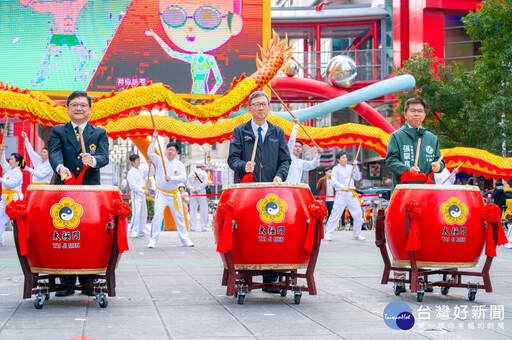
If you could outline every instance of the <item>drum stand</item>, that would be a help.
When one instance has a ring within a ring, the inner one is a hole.
[[[389,282],[394,282],[394,295],[399,296],[405,287],[406,282],[410,284],[410,289],[412,293],[416,293],[416,301],[422,302],[424,294],[427,289],[436,286],[440,286],[442,295],[447,295],[451,287],[464,288],[468,288],[468,299],[474,302],[478,289],[483,289],[487,292],[493,291],[489,273],[493,258],[488,256],[481,272],[459,271],[459,268],[434,269],[418,268],[414,251],[408,251],[411,267],[398,267],[392,266],[386,247],[386,242],[384,217],[384,210],[380,209],[377,216],[375,233],[376,237],[376,245],[380,250],[385,265],[383,274],[381,284],[386,284]],[[483,283],[462,282],[462,276],[482,277]],[[408,273],[408,278],[390,278],[391,271],[395,271]],[[406,239],[408,239],[409,233],[409,212],[406,212]],[[497,223],[493,225],[493,236],[496,245],[498,234]],[[429,281],[429,275],[442,275],[442,279],[437,281]]]
[[[316,220],[314,243],[310,256],[309,262],[306,269],[306,273],[298,273],[297,269],[283,270],[236,270],[231,252],[229,249],[225,255],[226,263],[226,267],[223,272],[222,285],[227,287],[226,296],[235,296],[238,304],[243,304],[246,295],[249,291],[257,289],[280,289],[280,294],[283,298],[287,295],[287,291],[290,290],[294,292],[294,300],[295,304],[300,304],[303,291],[307,291],[310,295],[317,295],[316,286],[313,275],[317,260],[321,240],[320,238],[323,227],[323,220]],[[279,276],[278,282],[272,283],[257,282],[253,281],[253,277],[264,275]],[[297,278],[306,278],[307,286],[301,285],[297,285]]]
[[[41,309],[45,301],[49,300],[51,292],[70,290],[89,291],[94,293],[98,301],[101,308],[106,308],[108,305],[108,300],[105,293],[112,297],[116,295],[115,286],[116,288],[115,270],[120,255],[117,242],[118,232],[118,217],[116,217],[114,227],[109,231],[114,233],[113,243],[106,272],[105,274],[81,275],[88,278],[87,284],[71,285],[56,283],[56,278],[62,278],[63,275],[45,274],[34,273],[32,272],[26,255],[20,255],[18,239],[18,229],[15,219],[13,222],[13,231],[16,248],[18,256],[24,276],[24,281],[23,298],[27,299],[36,294],[34,305],[36,309]]]

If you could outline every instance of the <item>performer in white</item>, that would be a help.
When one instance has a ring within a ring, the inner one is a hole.
[[[0,183],[2,187],[2,191],[0,205],[0,246],[4,244],[4,236],[5,226],[9,219],[9,218],[5,211],[6,206],[13,200],[23,200],[23,195],[21,189],[22,188],[23,176],[20,168],[24,168],[23,156],[18,153],[13,153],[7,163],[6,159],[4,145],[0,145],[1,157],[1,164],[3,171],[3,175],[0,179]]]
[[[140,168],[141,159],[138,155],[132,154],[129,158],[132,165],[127,175],[127,181],[131,191],[132,215],[131,223],[129,229],[129,237],[134,238],[138,237],[140,235],[146,235],[150,234],[146,230],[147,213],[146,196],[149,195],[149,188],[146,188],[146,181],[147,173],[144,169]]]
[[[362,215],[361,204],[355,190],[354,181],[361,179],[361,174],[357,165],[357,160],[353,160],[353,165],[347,165],[347,156],[346,152],[339,152],[336,156],[336,161],[339,163],[333,169],[331,179],[332,177],[332,185],[334,186],[336,193],[332,212],[325,227],[324,240],[327,241],[332,241],[332,234],[335,230],[341,216],[345,209],[347,207],[354,221],[353,239],[358,240],[363,240],[365,239],[360,233],[362,226]],[[349,182],[353,167],[354,169],[352,178]]]
[[[28,167],[24,168],[32,174],[32,180],[31,184],[36,185],[47,185],[51,182],[53,175],[53,170],[49,161],[49,157],[48,148],[42,148],[40,154],[36,153],[33,148],[25,132],[22,132],[21,135],[24,140],[25,145],[30,159],[34,167],[32,168]]]
[[[187,179],[187,188],[189,189],[190,195],[206,195],[206,187],[208,184],[208,175],[204,170],[206,165],[201,161],[196,164],[196,170],[190,173]],[[200,208],[200,220],[202,231],[206,231],[208,222],[208,200],[206,196],[201,197],[190,197],[190,230],[194,232],[196,225],[197,209]]]
[[[440,185],[444,183],[444,185],[452,185],[456,182],[456,177],[457,169],[454,169],[454,174],[450,176],[450,171],[446,168],[444,168],[442,172],[438,173],[434,173],[434,177],[435,183]],[[450,178],[445,182],[443,182],[448,178]]]
[[[292,160],[290,165],[288,175],[285,182],[300,183],[302,180],[302,175],[303,171],[309,171],[317,168],[320,160],[320,156],[323,152],[323,148],[317,148],[317,154],[314,159],[310,161],[306,161],[299,158],[302,153],[303,147],[303,143],[300,141],[296,141],[299,124],[298,118],[294,118],[295,125],[289,139],[288,143],[288,147],[290,154]]]
[[[148,248],[154,248],[158,240],[162,224],[164,211],[165,207],[169,207],[176,225],[180,240],[183,246],[190,247],[195,246],[188,237],[184,217],[184,212],[183,205],[178,186],[182,182],[186,180],[185,166],[177,158],[179,150],[178,144],[172,142],[167,145],[166,156],[164,159],[167,176],[165,174],[161,158],[155,154],[155,143],[159,133],[155,130],[152,141],[148,148],[148,155],[151,161],[156,168],[156,191],[154,213],[151,229],[148,241]]]

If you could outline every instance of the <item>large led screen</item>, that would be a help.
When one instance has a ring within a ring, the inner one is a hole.
[[[206,95],[220,94],[228,90],[233,78],[238,78],[244,73],[248,75],[256,71],[255,58],[264,35],[262,21],[264,10],[262,0],[221,0],[209,1],[187,0],[1,0],[0,21],[0,80],[24,88],[45,92],[82,90],[108,92],[132,85],[160,82],[170,86],[174,93]]]

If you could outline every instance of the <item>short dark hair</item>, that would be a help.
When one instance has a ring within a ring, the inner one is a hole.
[[[25,168],[25,163],[22,155],[18,153],[12,153],[11,156],[14,156],[15,160],[19,163],[20,168],[23,169]]]
[[[421,104],[426,110],[426,105],[424,100],[420,98],[416,97],[410,97],[406,102],[404,108],[404,109],[406,113],[408,109],[411,104]]]
[[[89,107],[91,107],[92,103],[92,99],[85,91],[77,90],[70,94],[67,100],[67,106],[69,106],[71,101],[72,100],[79,97],[86,97],[88,101]]]
[[[302,147],[304,145],[302,141],[298,140],[296,140],[295,143],[297,143],[301,144]]]
[[[266,97],[268,102],[269,103],[270,103],[270,99],[268,95],[265,92],[261,91],[255,91],[249,96],[248,101],[248,105],[251,105],[253,100],[256,98],[261,97]]]
[[[48,147],[42,147],[42,151],[43,150],[49,151]]]
[[[136,161],[136,160],[140,158],[140,156],[136,154],[133,154],[129,156],[130,163],[131,161],[132,163]]]
[[[180,151],[180,147],[178,143],[174,142],[169,142],[167,145],[166,149],[168,149],[170,147],[174,147],[179,154]]]
[[[343,156],[348,154],[344,151],[341,151],[337,153],[336,156],[336,161],[337,161]]]
[[[332,167],[329,166],[325,168],[324,171],[325,173],[330,170],[332,170]]]

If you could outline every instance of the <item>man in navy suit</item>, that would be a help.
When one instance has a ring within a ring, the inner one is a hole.
[[[82,170],[84,165],[89,165],[84,175],[82,185],[100,185],[100,168],[108,164],[109,160],[108,155],[108,138],[105,130],[88,123],[88,118],[91,112],[91,97],[84,91],[75,91],[68,97],[67,104],[67,112],[72,121],[63,125],[55,126],[52,130],[48,143],[49,159],[52,167],[56,174],[54,183],[60,185],[64,184],[62,179],[69,178],[72,173],[76,179]],[[65,276],[60,278],[61,284],[68,285],[75,285],[76,281],[76,276]],[[89,278],[87,274],[79,276],[81,285],[85,286],[89,285]],[[85,147],[85,153],[82,152],[81,143],[79,138],[78,127],[82,130]],[[67,296],[74,293],[73,289],[56,292],[56,296]],[[92,291],[85,289],[81,293],[88,295],[95,295]]]
[[[87,122],[91,111],[91,99],[85,91],[75,91],[68,97],[67,104],[67,111],[72,121],[63,125],[55,126],[52,130],[48,143],[49,157],[50,163],[57,175],[55,179],[55,184],[63,184],[62,178],[70,175],[72,173],[76,179],[83,169],[83,165],[89,165],[84,175],[82,184],[87,185],[100,185],[100,173],[99,169],[107,165],[109,161],[108,154],[108,136],[103,128],[93,126]],[[86,152],[82,153],[81,144],[78,135],[78,126],[82,131]]]

